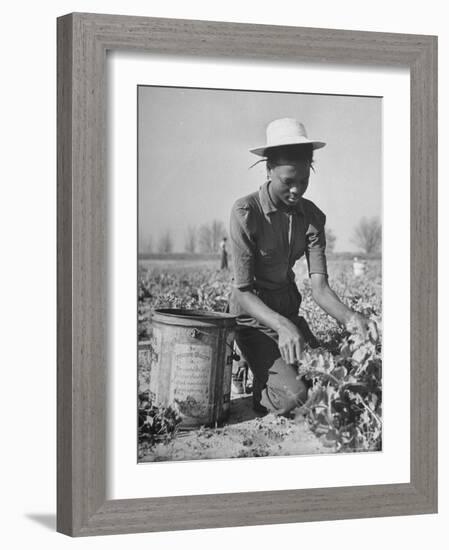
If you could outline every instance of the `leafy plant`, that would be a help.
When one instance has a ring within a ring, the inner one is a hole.
[[[144,456],[150,447],[156,443],[168,443],[176,434],[180,423],[182,419],[180,414],[176,407],[156,407],[150,401],[148,392],[139,393],[138,416],[138,430],[139,452],[139,457]]]
[[[379,341],[373,339],[372,335],[364,337],[358,333],[348,336],[343,336],[338,351],[316,350],[304,352],[299,368],[299,374],[312,382],[307,401],[299,411],[306,416],[312,430],[321,440],[323,444],[337,451],[376,451],[382,448],[382,366]]]
[[[312,298],[309,278],[297,281],[302,297],[301,311],[320,343],[318,348],[305,350],[299,369],[299,375],[305,377],[310,385],[307,401],[300,410],[307,420],[312,430],[328,448],[339,452],[380,450],[382,446],[382,374],[381,337],[374,339],[372,335],[365,337],[359,334],[349,334],[319,308]],[[231,288],[231,277],[229,273],[211,269],[186,269],[177,267],[173,269],[140,269],[138,313],[139,338],[147,340],[151,334],[150,324],[151,310],[158,308],[187,308],[217,311],[224,311]],[[351,308],[375,320],[380,332],[382,303],[380,262],[369,262],[366,277],[353,277],[350,261],[343,261],[333,264],[330,284],[342,301]],[[139,409],[139,419],[146,418],[142,431],[147,444],[154,443],[156,434],[172,437],[176,430],[176,412],[172,410],[155,410],[149,414],[147,405]],[[157,419],[148,421],[148,415]]]

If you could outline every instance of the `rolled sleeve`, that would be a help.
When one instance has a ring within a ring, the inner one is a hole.
[[[233,262],[233,286],[236,288],[248,288],[252,287],[254,280],[255,250],[255,241],[250,229],[251,213],[248,206],[236,203],[231,210],[230,225],[230,245]]]
[[[313,273],[328,274],[326,257],[325,252],[326,245],[325,228],[326,217],[324,213],[315,206],[315,208],[306,233],[306,238],[307,244],[305,252],[309,271],[309,276]]]

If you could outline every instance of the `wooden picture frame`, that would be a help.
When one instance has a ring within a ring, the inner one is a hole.
[[[199,21],[75,13],[58,18],[58,409],[57,531],[73,536],[192,529],[430,513],[437,512],[437,37],[428,36]],[[411,127],[410,131],[411,163],[411,332],[410,483],[116,500],[106,500],[106,411],[104,390],[108,365],[106,341],[107,309],[107,232],[106,213],[107,193],[105,132],[106,112],[105,62],[107,50],[130,50],[153,53],[189,54],[202,57],[240,57],[278,61],[292,60],[405,66],[410,69]]]

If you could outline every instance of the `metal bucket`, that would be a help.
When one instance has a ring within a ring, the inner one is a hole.
[[[182,416],[181,428],[193,428],[203,425],[212,426],[222,423],[229,416],[234,341],[235,317],[228,314],[197,310],[173,309],[157,309],[152,316],[152,360],[149,385],[151,402],[159,406],[176,405]]]

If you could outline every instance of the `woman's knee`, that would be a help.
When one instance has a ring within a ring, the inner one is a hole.
[[[305,403],[307,396],[307,386],[298,375],[296,368],[286,363],[279,357],[270,369],[269,374],[262,401],[263,405],[276,414],[286,414],[295,408]]]

